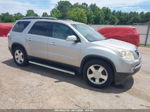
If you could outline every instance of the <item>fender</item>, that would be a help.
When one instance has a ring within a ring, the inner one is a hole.
[[[95,59],[99,59],[104,61],[108,63],[111,67],[115,75],[116,71],[116,69],[114,63],[109,59],[105,57],[96,55],[88,55],[84,57],[81,62],[80,67],[80,72],[81,74],[85,63],[90,60]]]

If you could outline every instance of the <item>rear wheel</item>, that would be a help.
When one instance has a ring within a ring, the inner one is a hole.
[[[84,78],[88,84],[90,84],[92,86],[99,88],[104,88],[110,86],[111,82],[112,84],[113,78],[113,72],[112,70],[106,62],[98,60],[92,60],[88,62],[87,62],[84,67],[83,72]]]
[[[13,50],[13,58],[16,64],[20,66],[26,66],[28,63],[27,55],[25,51],[22,47],[15,47]]]

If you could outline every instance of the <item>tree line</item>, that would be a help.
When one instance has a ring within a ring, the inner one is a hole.
[[[61,19],[69,19],[80,22],[90,24],[110,24],[115,25],[119,24],[126,25],[137,23],[146,23],[150,22],[150,12],[139,12],[141,13],[135,12],[128,12],[130,13],[119,11],[110,11],[112,10],[106,7],[100,8],[95,4],[88,5],[87,3],[78,4],[80,3],[71,4],[69,1],[59,1],[56,6],[56,7],[51,10],[49,15],[47,12],[43,12],[42,17],[53,17]],[[17,20],[27,16],[37,16],[39,15],[35,13],[34,10],[27,10],[26,16],[20,13],[12,14],[14,15],[7,13],[9,12],[0,14],[0,22],[14,22]]]

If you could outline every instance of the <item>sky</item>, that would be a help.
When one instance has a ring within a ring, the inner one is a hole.
[[[0,13],[3,13],[8,12],[12,14],[19,12],[23,13],[21,14],[26,14],[26,12],[28,9],[32,9],[37,13],[40,15],[42,15],[43,12],[48,12],[46,13],[50,14],[50,10],[54,8],[59,0],[0,0]],[[88,4],[94,3],[101,8],[104,7],[108,7],[113,10],[120,10],[124,12],[136,11],[139,12],[143,11],[146,12],[150,12],[150,0],[67,0],[70,1],[72,3],[82,3],[84,2]]]

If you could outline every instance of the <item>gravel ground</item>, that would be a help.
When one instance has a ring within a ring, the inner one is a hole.
[[[79,77],[55,71],[37,66],[33,65],[30,65],[26,67],[19,67],[15,65],[10,54],[8,50],[7,43],[7,38],[0,38],[0,96],[0,109],[150,109],[150,57],[150,48],[139,48],[142,54],[143,62],[142,69],[125,83],[124,86],[112,86],[108,88],[103,90],[90,87],[83,82]]]

